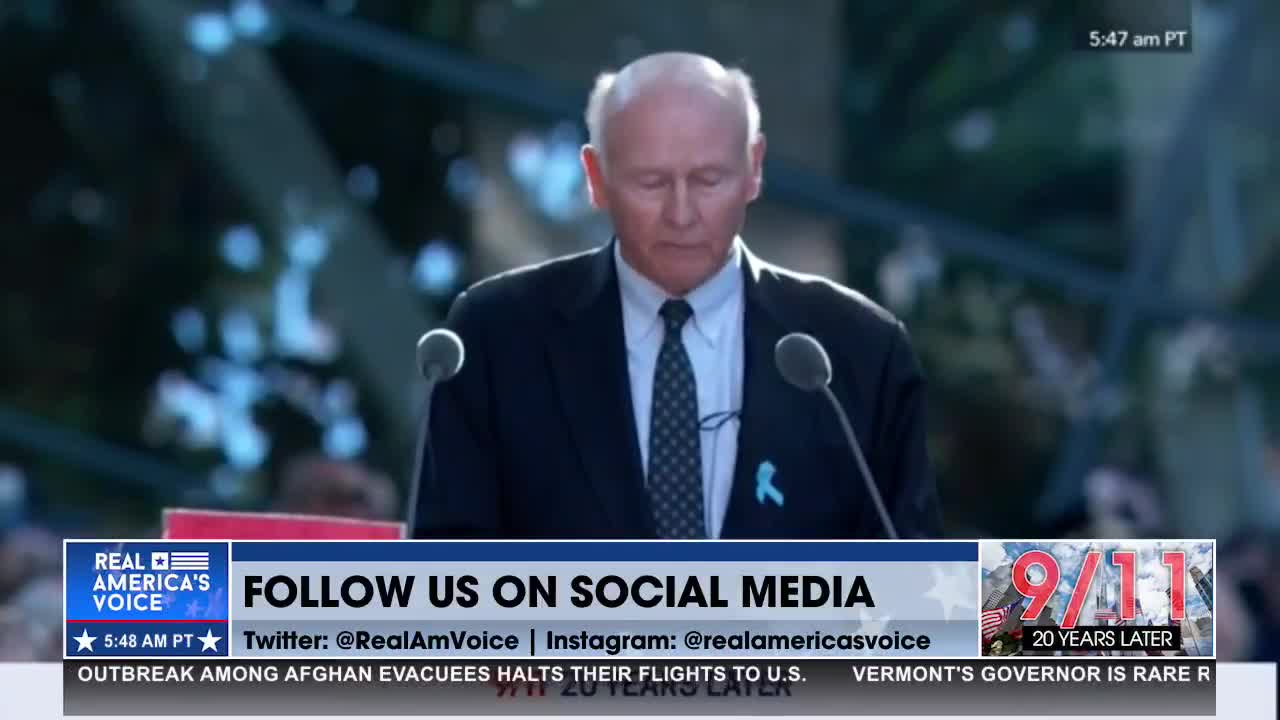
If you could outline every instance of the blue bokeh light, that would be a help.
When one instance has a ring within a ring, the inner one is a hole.
[[[298,265],[310,268],[317,266],[324,260],[328,253],[330,241],[328,235],[315,225],[300,224],[293,227],[289,232],[286,239],[286,249],[290,261]]]
[[[188,42],[197,50],[208,55],[217,55],[226,51],[234,41],[234,34],[231,24],[226,16],[221,13],[205,11],[193,14],[188,21],[186,31]]]
[[[225,414],[223,418],[223,449],[228,462],[235,468],[246,470],[258,469],[269,455],[270,441],[267,435],[253,421],[248,413],[234,412]]]
[[[457,285],[461,272],[461,257],[456,247],[442,238],[436,238],[424,245],[420,250],[413,264],[411,276],[414,286],[420,290],[433,294],[442,295],[451,291]]]
[[[240,225],[228,229],[222,236],[220,247],[222,257],[227,264],[239,270],[248,271],[256,269],[262,263],[262,243],[259,235],[253,227],[246,225]]]
[[[482,201],[481,192],[483,179],[479,169],[474,160],[466,157],[459,157],[450,162],[446,175],[446,190],[455,201],[467,207],[475,207]]]
[[[250,363],[259,359],[263,351],[263,344],[256,320],[249,311],[242,309],[232,309],[225,312],[220,319],[220,332],[223,349],[228,357],[241,363]]]
[[[257,37],[266,33],[271,28],[271,17],[262,3],[258,0],[238,0],[233,4],[230,16],[231,22],[238,34],[248,37]]]
[[[171,331],[178,346],[188,353],[197,353],[203,349],[207,340],[207,325],[203,314],[196,308],[188,306],[178,309],[173,315],[171,321]]]
[[[543,216],[555,222],[564,223],[576,220],[590,210],[585,189],[585,176],[581,167],[580,150],[583,139],[577,126],[565,123],[554,127],[541,136],[531,132],[518,133],[507,147],[507,171],[533,207]]]
[[[363,422],[357,417],[344,417],[329,425],[324,432],[323,441],[325,452],[331,456],[342,459],[351,459],[361,454],[367,446],[367,433]]]

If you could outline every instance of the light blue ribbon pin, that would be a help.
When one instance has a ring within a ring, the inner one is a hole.
[[[767,497],[780,507],[784,505],[784,495],[773,483],[773,478],[776,472],[775,466],[767,460],[759,465],[756,475],[756,496],[758,504],[764,504]]]

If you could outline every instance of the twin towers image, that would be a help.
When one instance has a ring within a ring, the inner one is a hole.
[[[1182,646],[1180,650],[1107,650],[1090,654],[1212,656],[1214,595],[1213,542],[1122,540],[1099,542],[984,542],[981,547],[983,595],[981,627],[983,654],[1016,655],[1061,654],[1068,651],[1033,650],[1019,646],[1025,627],[1060,627],[1069,621],[1075,627],[1128,627],[1179,628]],[[1027,567],[1026,559],[1032,556],[1034,566],[1044,555],[1051,559],[1053,578],[1045,578],[1045,567]],[[1042,597],[1044,601],[1035,619],[1023,620],[1023,615]],[[1080,593],[1078,586],[1087,581],[1088,588]],[[1052,587],[1045,588],[1050,579],[1055,581]],[[1127,599],[1133,607],[1123,607]]]

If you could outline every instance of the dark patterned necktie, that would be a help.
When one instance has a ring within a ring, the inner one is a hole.
[[[668,300],[659,310],[665,329],[664,339],[658,356],[654,376],[649,443],[648,487],[658,534],[660,538],[693,539],[706,537],[696,383],[692,365],[681,338],[681,329],[694,312],[685,300]]]

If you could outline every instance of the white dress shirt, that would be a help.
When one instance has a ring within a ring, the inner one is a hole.
[[[743,305],[742,248],[736,239],[727,265],[684,298],[693,309],[693,316],[682,328],[682,339],[696,379],[699,419],[717,414],[717,418],[703,421],[700,440],[702,458],[705,520],[709,538],[719,538],[732,487],[742,404],[743,350]],[[615,254],[621,297],[632,401],[644,476],[647,481],[651,406],[655,368],[665,329],[658,311],[670,295],[625,262],[615,242]],[[727,412],[736,413],[726,422],[719,414]]]

